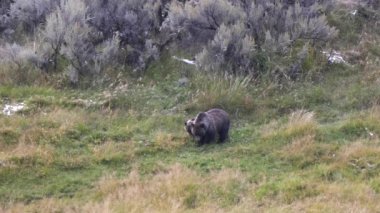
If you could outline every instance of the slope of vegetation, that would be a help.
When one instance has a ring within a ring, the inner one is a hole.
[[[380,50],[379,17],[376,9],[359,8],[355,17],[350,7],[332,11],[326,18],[340,33],[327,48],[339,50],[345,57],[347,64],[329,64],[322,54],[316,53],[317,47],[307,46],[308,56],[302,62],[302,76],[295,79],[288,78],[289,74],[261,76],[221,74],[217,72],[206,72],[173,59],[172,54],[187,57],[189,53],[171,49],[162,51],[159,60],[151,61],[141,73],[124,71],[133,68],[109,68],[103,80],[91,79],[90,88],[86,82],[71,87],[59,69],[73,62],[58,55],[58,72],[42,73],[35,67],[17,63],[0,67],[0,105],[23,102],[28,107],[12,116],[0,115],[0,212],[250,212],[376,212],[380,207],[380,69]],[[233,122],[229,141],[223,144],[213,144],[197,147],[182,127],[185,120],[210,107],[221,107],[230,113]],[[293,46],[296,56],[304,46]],[[289,62],[288,58],[277,65],[283,67]],[[214,50],[211,42],[205,50]],[[268,63],[268,71],[274,63]],[[180,82],[185,76],[188,81]]]

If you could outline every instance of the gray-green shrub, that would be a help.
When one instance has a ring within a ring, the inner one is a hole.
[[[58,4],[59,0],[15,0],[10,6],[10,11],[9,13],[12,19],[14,19],[18,24],[22,26],[25,31],[31,33],[35,33],[38,25],[45,22],[46,17]]]
[[[225,1],[206,0],[206,1],[190,1],[182,4],[177,2],[172,3],[166,23],[173,32],[185,34],[191,37],[198,37],[192,41],[197,41],[201,49],[196,58],[198,66],[207,71],[220,71],[234,73],[251,74],[256,77],[267,70],[261,70],[262,66],[270,69],[287,64],[285,73],[294,72],[294,65],[300,62],[291,55],[299,55],[293,51],[301,51],[303,48],[298,48],[299,44],[311,44],[314,48],[315,44],[324,44],[330,40],[336,35],[337,31],[327,23],[323,5],[313,1],[303,1],[299,2],[289,1],[283,3],[275,1]],[[281,63],[279,59],[283,58],[288,61]]]
[[[88,0],[89,12],[91,18],[88,23],[92,27],[96,30],[100,36],[98,38],[98,42],[100,42],[111,39],[117,33],[122,47],[127,49],[127,55],[125,63],[131,65],[139,70],[144,69],[151,59],[157,58],[158,53],[157,49],[158,44],[155,40],[161,26],[162,8],[163,6],[161,1],[149,0],[116,0],[112,1],[94,0]]]
[[[208,71],[257,77],[267,73],[281,73],[288,78],[296,78],[302,74],[303,70],[312,67],[312,58],[317,49],[334,37],[336,30],[328,25],[324,15],[327,13],[326,4],[332,4],[327,0],[289,0],[283,1],[267,0],[129,0],[8,0],[0,3],[0,44],[13,41],[23,46],[32,46],[38,62],[38,67],[48,73],[65,71],[71,82],[78,83],[82,77],[95,77],[102,76],[102,72],[108,68],[127,67],[134,71],[144,70],[150,62],[157,59],[163,51],[178,44],[188,54],[194,54],[199,68]],[[307,59],[309,66],[303,66]]]

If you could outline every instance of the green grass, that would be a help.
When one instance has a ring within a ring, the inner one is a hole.
[[[0,87],[1,97],[11,101],[25,101],[29,108],[12,117],[1,116],[0,134],[1,146],[5,151],[0,156],[2,164],[0,168],[0,203],[12,209],[12,203],[21,203],[27,208],[36,208],[47,199],[53,199],[57,206],[61,206],[60,200],[77,206],[81,202],[103,202],[107,196],[113,196],[111,192],[92,198],[91,194],[98,193],[96,186],[100,179],[108,174],[116,174],[116,181],[121,181],[135,169],[142,180],[150,180],[167,171],[170,165],[178,164],[197,174],[202,181],[191,180],[184,190],[182,205],[186,210],[204,208],[214,201],[220,208],[231,209],[246,205],[242,201],[249,199],[269,209],[267,202],[274,202],[277,207],[316,198],[327,193],[344,195],[345,191],[329,192],[328,185],[344,179],[354,185],[359,181],[378,193],[378,176],[380,172],[377,167],[380,160],[377,156],[380,112],[370,100],[380,94],[374,85],[361,82],[361,76],[352,71],[342,76],[330,71],[323,82],[298,82],[283,90],[263,84],[254,86],[236,81],[219,79],[214,87],[204,87],[201,83],[216,79],[205,75],[190,78],[190,86],[178,87],[175,80],[181,76],[170,72],[171,77],[150,76],[139,80],[132,80],[127,90],[109,97],[102,91],[59,90],[37,87]],[[187,135],[182,126],[185,119],[195,115],[199,111],[214,106],[222,107],[230,111],[233,124],[229,142],[222,144],[214,144],[198,147]],[[223,180],[215,185],[210,178],[216,173],[225,171],[238,171],[244,176],[234,180]],[[230,91],[231,103],[217,92],[230,88],[238,88]],[[96,104],[89,106],[79,103],[78,99],[94,100]],[[201,101],[208,96],[213,99],[208,104]],[[351,144],[360,143],[357,153]],[[249,95],[253,101],[246,103],[245,94]],[[204,183],[210,183],[213,187],[204,187]],[[154,65],[151,71],[158,72]],[[363,141],[373,141],[371,145]],[[199,88],[208,94],[200,93]],[[376,147],[372,152],[370,146]],[[64,205],[58,208],[65,209]]]
[[[25,212],[90,212],[157,211],[162,212],[205,211],[250,212],[254,210],[261,212],[345,212],[349,211],[376,212],[380,207],[380,105],[380,90],[377,81],[372,78],[379,75],[379,66],[374,56],[368,59],[371,67],[360,64],[342,65],[322,65],[319,78],[286,83],[285,85],[251,82],[249,78],[227,78],[205,74],[164,55],[161,60],[152,64],[143,76],[125,76],[125,86],[103,87],[84,90],[56,89],[45,86],[0,86],[0,105],[16,102],[26,102],[27,109],[10,117],[0,115],[0,211]],[[230,113],[232,124],[229,141],[222,144],[211,144],[200,147],[189,137],[183,128],[184,121],[211,107],[221,107]],[[362,29],[360,24],[348,30],[349,20],[345,20],[340,30],[346,33],[341,43],[350,44],[357,42],[356,32]],[[333,23],[341,23],[348,15],[339,11],[330,18]],[[189,85],[179,86],[178,79],[185,76],[189,78]],[[377,56],[378,37],[369,53]]]

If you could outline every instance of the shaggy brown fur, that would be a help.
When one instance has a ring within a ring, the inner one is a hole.
[[[198,145],[202,145],[206,143],[210,143],[210,142],[215,140],[218,135],[219,137],[219,142],[223,142],[228,138],[228,134],[230,126],[230,122],[229,115],[224,110],[218,109],[211,109],[208,111],[199,113],[196,117],[185,122],[185,127],[187,131],[198,143]]]

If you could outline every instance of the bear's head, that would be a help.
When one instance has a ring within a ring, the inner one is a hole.
[[[207,130],[210,124],[210,122],[206,113],[204,112],[202,112],[198,114],[193,123],[191,128],[193,136],[197,139],[199,140],[201,138],[205,135],[206,135]]]
[[[195,118],[191,118],[193,119],[190,119],[186,121],[185,121],[184,125],[185,123],[185,127],[184,127],[187,132],[192,136],[193,136],[193,130]]]

